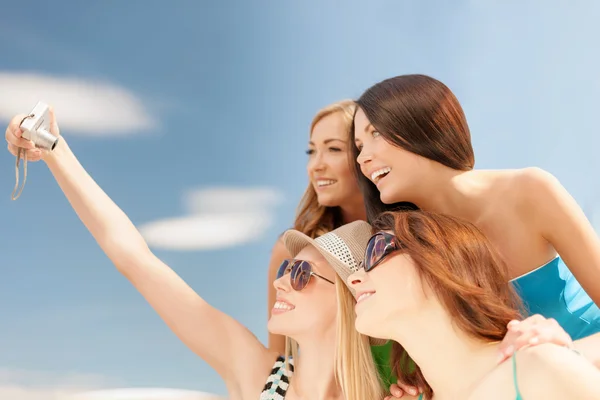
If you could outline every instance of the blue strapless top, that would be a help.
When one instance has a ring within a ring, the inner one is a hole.
[[[569,335],[575,340],[600,332],[600,309],[587,294],[560,257],[556,258],[541,267],[511,281],[524,302],[528,315],[540,314],[547,318],[554,318]]]

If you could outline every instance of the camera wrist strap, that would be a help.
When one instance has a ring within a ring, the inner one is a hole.
[[[26,182],[27,176],[27,151],[19,147],[17,151],[16,159],[15,164],[15,175],[16,181],[15,186],[11,195],[11,200],[17,200],[20,196],[24,188]],[[20,176],[19,170],[21,154],[23,154],[23,165],[24,171],[23,182],[19,191],[17,193],[17,189],[19,188],[19,174]]]

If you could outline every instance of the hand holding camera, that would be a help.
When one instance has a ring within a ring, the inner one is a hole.
[[[30,114],[26,115],[17,115],[11,121],[6,131],[5,137],[8,143],[8,148],[11,153],[16,156],[20,153],[21,158],[27,157],[27,161],[38,161],[43,158],[45,154],[53,149],[58,141],[60,134],[52,108],[40,101],[34,108]]]
[[[27,175],[27,161],[38,161],[55,148],[60,136],[59,129],[52,108],[45,103],[39,102],[28,115],[17,115],[10,122],[5,134],[5,137],[8,143],[8,151],[16,157],[15,171],[16,173],[16,184],[11,198],[15,200],[19,197],[24,187]],[[19,163],[20,159],[24,159],[24,178],[23,185],[18,193],[17,192],[19,181]]]

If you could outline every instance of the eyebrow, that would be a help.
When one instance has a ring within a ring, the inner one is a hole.
[[[345,144],[346,142],[345,140],[334,138],[329,138],[331,139],[327,139],[322,143],[327,144],[333,141],[338,141]],[[314,142],[310,141],[309,142],[310,145],[314,145]]]

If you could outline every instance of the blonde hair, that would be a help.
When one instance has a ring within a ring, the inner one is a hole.
[[[336,334],[337,344],[335,354],[335,376],[342,389],[345,399],[383,399],[384,395],[383,383],[377,369],[371,350],[369,338],[359,333],[355,328],[355,301],[354,297],[341,278],[336,275],[336,293],[337,303]],[[299,347],[297,342],[286,336],[286,367],[289,371],[287,363],[291,356],[295,361],[298,355]]]
[[[346,399],[383,399],[384,395],[383,385],[374,361],[368,338],[355,330],[355,299],[343,280],[336,275],[336,290],[337,304],[336,333],[337,345],[335,353],[335,373],[336,379],[340,385]],[[313,186],[309,184],[298,207],[294,228],[312,238],[318,237],[335,229],[342,225],[341,213],[338,207],[327,207],[319,204],[316,192]],[[318,111],[312,121],[310,128],[311,135],[317,123],[327,116],[340,112],[347,127],[349,139],[356,108],[354,100],[343,100],[327,106]],[[290,370],[288,363],[289,359],[297,360],[299,349],[298,343],[290,337],[286,337],[285,347],[286,369]]]
[[[338,207],[327,207],[319,204],[316,192],[313,186],[309,184],[299,204],[294,224],[294,229],[304,233],[310,237],[314,238],[331,231],[336,228],[342,225],[341,212]],[[310,134],[312,135],[314,128],[323,118],[336,113],[341,113],[348,130],[348,138],[350,138],[350,131],[353,121],[356,105],[353,100],[343,100],[327,106],[318,111],[314,117],[310,126]]]

